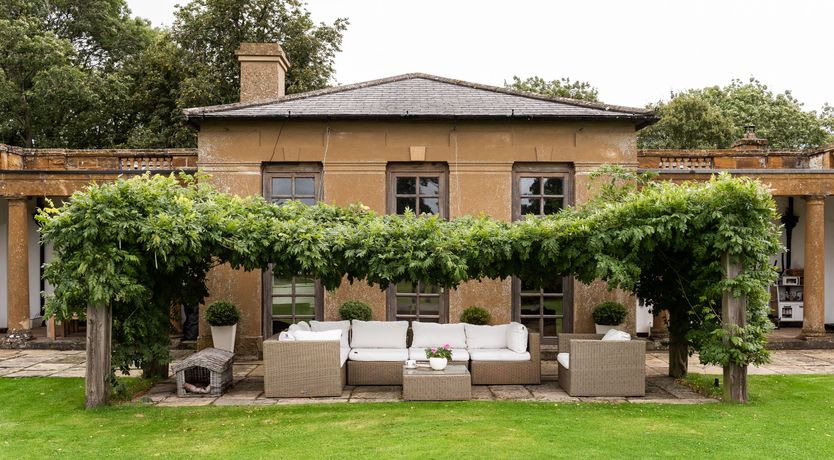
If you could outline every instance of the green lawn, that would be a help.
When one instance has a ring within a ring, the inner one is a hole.
[[[162,408],[125,405],[92,411],[83,410],[83,379],[52,378],[0,379],[0,457],[5,458],[266,458],[387,458],[391,457],[438,458],[628,458],[834,458],[834,376],[751,376],[750,405],[715,404],[694,406],[583,403],[572,404],[500,402],[432,403],[386,403],[248,407]]]

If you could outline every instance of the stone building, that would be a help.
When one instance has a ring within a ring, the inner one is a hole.
[[[588,199],[588,174],[600,165],[613,163],[637,167],[636,130],[656,120],[648,110],[539,96],[417,73],[286,96],[280,83],[289,65],[278,44],[244,44],[238,52],[241,65],[241,103],[185,110],[188,122],[198,127],[198,164],[221,190],[237,194],[262,194],[274,203],[296,198],[309,203],[320,201],[342,205],[360,202],[379,213],[401,213],[408,209],[449,218],[482,212],[509,221],[530,213],[543,215]],[[551,342],[560,331],[592,331],[591,307],[612,297],[633,304],[623,293],[609,292],[601,282],[587,287],[568,278],[555,278],[543,289],[533,289],[520,280],[471,281],[450,292],[429,285],[401,283],[384,291],[361,283],[345,284],[333,292],[324,292],[314,280],[300,275],[293,279],[275,279],[268,273],[233,271],[222,266],[210,274],[211,299],[231,299],[243,308],[243,319],[239,329],[238,351],[257,352],[260,341],[299,319],[337,319],[339,304],[350,299],[364,300],[372,306],[374,319],[457,322],[464,308],[477,304],[490,310],[494,322],[521,321]],[[201,327],[201,344],[208,344],[207,328]],[[628,327],[635,329],[633,314]]]
[[[547,97],[422,74],[413,74],[285,96],[283,79],[290,64],[278,44],[242,44],[238,54],[241,65],[241,103],[185,110],[186,121],[198,130],[198,149],[150,151],[122,150],[103,151],[37,150],[0,146],[0,329],[36,328],[47,322],[49,337],[60,335],[62,328],[41,317],[40,291],[50,289],[40,279],[40,265],[51,258],[49,248],[39,248],[33,213],[39,201],[46,197],[61,199],[88,183],[146,171],[205,170],[220,190],[241,195],[262,195],[276,204],[293,198],[308,203],[319,201],[344,205],[360,201],[378,213],[403,213],[407,208],[448,218],[481,213],[509,221],[530,214],[542,215],[589,199],[589,173],[604,163],[658,170],[662,178],[703,180],[721,169],[756,176],[773,186],[782,209],[795,196],[793,208],[800,221],[793,230],[793,267],[805,266],[806,330],[811,336],[822,331],[825,318],[834,315],[834,298],[824,301],[825,239],[834,235],[834,227],[824,230],[825,195],[832,189],[831,149],[818,152],[780,152],[767,150],[761,140],[752,137],[727,151],[637,151],[635,131],[657,120],[652,112],[641,109]],[[552,342],[557,333],[593,331],[590,309],[603,300],[619,300],[632,309],[626,326],[633,332],[647,332],[652,317],[628,294],[609,290],[603,282],[584,285],[569,278],[556,278],[541,290],[516,279],[471,281],[451,291],[421,284],[401,283],[386,290],[357,282],[326,293],[316,281],[301,274],[291,279],[275,279],[270,273],[235,271],[224,265],[210,272],[210,300],[229,299],[241,307],[243,315],[238,332],[237,352],[257,355],[262,340],[294,321],[305,319],[337,319],[339,304],[354,298],[370,303],[374,319],[457,322],[464,308],[475,304],[489,309],[494,323],[517,320],[542,333],[545,342]],[[199,347],[210,344],[210,329],[201,321]]]

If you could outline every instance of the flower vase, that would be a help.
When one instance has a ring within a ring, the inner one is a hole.
[[[449,361],[445,358],[437,358],[433,357],[429,358],[429,362],[431,369],[440,371],[445,369]]]

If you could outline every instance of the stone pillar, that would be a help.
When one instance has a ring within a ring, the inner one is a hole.
[[[804,306],[803,337],[818,337],[825,335],[824,320],[824,285],[825,281],[824,270],[825,263],[824,226],[824,196],[807,196],[806,202],[805,243],[804,290]]]
[[[30,330],[29,313],[29,282],[28,251],[29,215],[26,197],[13,197],[8,199],[8,235],[7,268],[8,316],[8,330]]]

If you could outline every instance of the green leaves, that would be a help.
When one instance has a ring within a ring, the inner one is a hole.
[[[75,194],[59,211],[41,210],[38,216],[44,241],[53,242],[57,259],[45,268],[45,278],[56,287],[54,297],[47,300],[47,314],[62,317],[83,312],[88,302],[112,304],[120,329],[117,335],[135,351],[124,355],[138,360],[148,359],[135,340],[165,340],[154,328],[164,327],[164,321],[136,322],[134,315],[157,318],[173,304],[199,304],[207,294],[205,275],[212,266],[223,263],[247,270],[271,268],[278,277],[302,275],[318,278],[327,289],[337,288],[344,278],[383,287],[403,281],[433,284],[451,289],[470,279],[520,277],[532,284],[542,284],[553,277],[571,275],[583,282],[606,280],[610,287],[631,290],[657,307],[688,317],[690,343],[705,362],[760,363],[767,357],[763,344],[767,326],[768,287],[776,276],[768,261],[780,248],[774,204],[767,190],[759,182],[722,175],[704,183],[649,182],[627,175],[625,185],[604,189],[602,195],[576,208],[568,208],[555,215],[506,223],[483,215],[446,221],[434,216],[378,215],[359,205],[341,207],[291,202],[278,207],[258,197],[243,198],[220,193],[200,178],[146,175],[109,184],[95,185]],[[715,309],[724,292],[747,297],[748,326],[726,337]],[[743,262],[743,273],[733,280],[723,280],[719,261],[724,253]],[[639,179],[640,189],[628,184]]]

